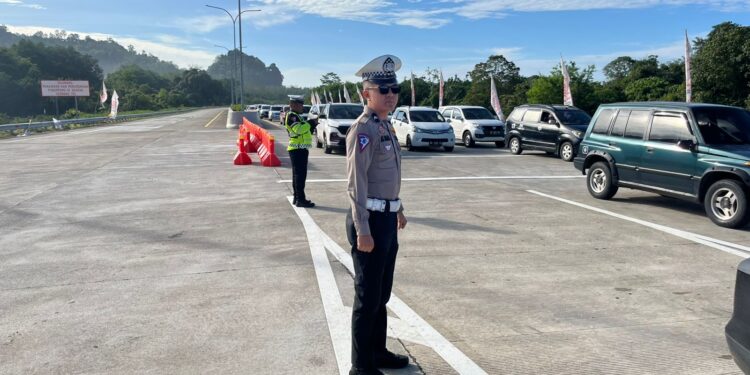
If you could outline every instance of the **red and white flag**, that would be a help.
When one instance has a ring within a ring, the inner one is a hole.
[[[111,119],[116,119],[119,107],[119,97],[115,90],[113,90],[113,92],[111,100],[111,111],[109,117],[113,118]]]
[[[688,36],[687,31],[685,31],[685,66],[686,88],[686,102],[690,103],[692,99],[692,89],[691,66],[691,45]]]
[[[490,92],[491,98],[491,106],[498,116],[499,121],[505,121],[501,105],[494,80],[494,77],[491,76],[491,94]]]
[[[101,105],[103,106],[106,101],[107,101],[108,97],[106,86],[103,80],[102,85],[102,89],[100,93],[100,97],[99,97]]]
[[[438,107],[442,107],[443,105],[444,91],[444,81],[442,73],[442,69],[439,73],[439,102]]]
[[[365,103],[365,102],[363,94],[363,90],[360,89],[358,84],[356,85],[358,92],[358,94],[360,98],[361,103],[364,107]]]
[[[347,89],[345,84],[343,88],[344,94],[344,98],[346,103],[351,103],[351,99]]]
[[[416,104],[416,96],[415,92],[414,75],[412,71],[411,73],[411,106],[415,106]]]
[[[574,104],[570,86],[570,77],[567,68],[561,56],[561,69],[563,76],[563,87],[564,105],[569,106],[573,106]]]

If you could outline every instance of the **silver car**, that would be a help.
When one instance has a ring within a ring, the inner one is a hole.
[[[427,107],[399,107],[394,112],[391,120],[399,142],[404,145],[410,151],[417,147],[443,147],[445,151],[450,152],[454,150],[455,140],[454,132],[451,126],[441,114],[438,110]]]
[[[497,147],[504,147],[505,135],[505,124],[484,107],[478,106],[446,106],[439,109],[443,116],[450,121],[451,127],[453,128],[456,139],[461,139],[465,147],[473,147],[476,142],[494,142]]]

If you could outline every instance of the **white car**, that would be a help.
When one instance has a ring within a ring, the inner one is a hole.
[[[411,151],[417,147],[430,147],[432,146],[441,147],[448,152],[452,152],[455,145],[455,138],[453,130],[450,125],[437,109],[426,107],[399,107],[394,112],[392,118],[392,123],[396,133],[399,143],[405,145],[407,149]]]
[[[272,121],[279,121],[280,123],[280,115],[282,111],[283,107],[282,105],[272,105],[269,110],[268,119]]]
[[[364,111],[364,107],[360,104],[338,103],[331,103],[319,108],[321,112],[317,113],[318,125],[316,129],[316,147],[323,148],[325,153],[329,154],[335,149],[345,152],[346,146],[346,133],[354,122]]]
[[[443,116],[449,121],[454,131],[455,137],[462,140],[464,146],[469,147],[474,146],[476,142],[494,142],[497,148],[504,147],[505,135],[505,124],[484,107],[478,106],[446,106],[439,109]]]

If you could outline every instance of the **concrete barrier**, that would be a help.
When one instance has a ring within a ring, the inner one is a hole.
[[[254,124],[260,124],[262,123],[258,111],[246,111],[248,112],[244,112],[244,117]]]
[[[236,111],[232,111],[230,107],[228,110],[226,126],[227,129],[238,129],[243,122],[243,118],[251,112]]]

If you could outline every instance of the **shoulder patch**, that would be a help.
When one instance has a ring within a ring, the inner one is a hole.
[[[368,114],[364,113],[362,113],[355,121],[355,123],[359,123],[363,124],[367,122],[368,121],[370,117]]]
[[[360,152],[364,151],[364,150],[370,143],[370,139],[368,134],[364,133],[359,133],[358,136],[358,140],[359,148]]]

